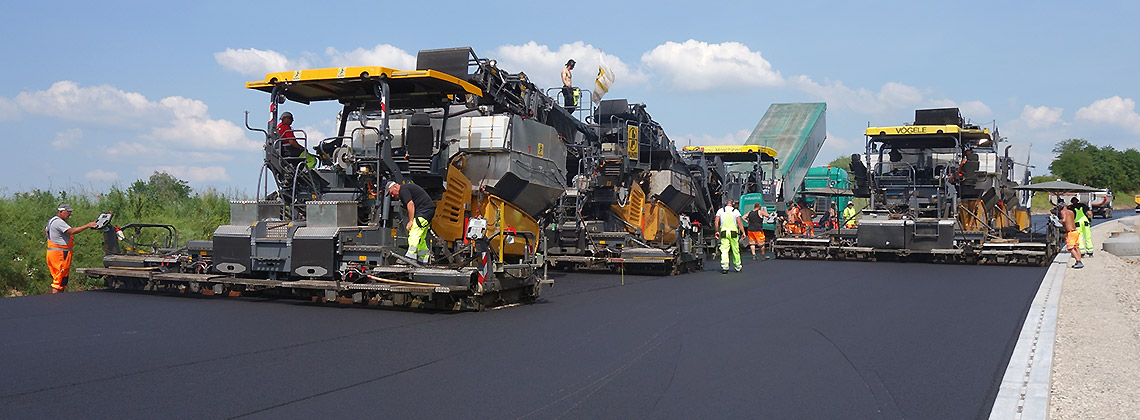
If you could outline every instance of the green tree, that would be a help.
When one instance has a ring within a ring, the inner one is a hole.
[[[1107,188],[1117,191],[1131,191],[1140,186],[1140,153],[1133,149],[1118,151],[1111,146],[1097,147],[1086,140],[1077,138],[1060,141],[1053,150],[1058,155],[1049,167],[1053,174],[1066,181],[1101,188]]]
[[[828,166],[841,168],[845,170],[850,171],[850,166],[852,159],[850,155],[840,156],[831,161]]]

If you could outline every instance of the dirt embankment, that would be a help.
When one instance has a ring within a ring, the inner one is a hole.
[[[1140,224],[1140,217],[1132,217],[1119,221],[1107,222],[1093,229],[1094,246],[1098,250],[1092,258],[1084,258],[1085,269],[1067,269],[1058,314],[1050,403],[1050,419],[1093,419],[1136,418],[1140,412],[1140,259],[1118,257],[1099,250],[1101,243],[1114,231],[1122,231],[1126,225],[1121,221]]]

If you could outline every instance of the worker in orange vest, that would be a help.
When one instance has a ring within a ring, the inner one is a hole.
[[[52,293],[59,293],[65,290],[69,279],[74,243],[73,234],[96,227],[96,221],[77,227],[71,227],[67,222],[72,213],[73,209],[69,204],[60,204],[57,209],[57,215],[49,220],[44,231],[47,242],[46,261],[53,280],[51,285]]]

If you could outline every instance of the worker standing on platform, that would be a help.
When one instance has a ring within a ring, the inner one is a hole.
[[[1069,207],[1074,213],[1076,226],[1081,236],[1081,243],[1080,250],[1082,254],[1092,257],[1093,253],[1093,247],[1091,235],[1090,221],[1091,215],[1091,210],[1087,204],[1081,203],[1077,197],[1073,197]]]
[[[739,248],[740,234],[743,230],[744,226],[739,211],[735,209],[733,200],[728,200],[725,207],[718,210],[714,219],[716,235],[720,242],[722,274],[727,274],[732,262],[735,261],[735,270],[738,272],[742,271],[742,265]]]
[[[408,249],[405,255],[408,259],[414,259],[421,263],[430,263],[429,249],[427,243],[427,234],[436,209],[435,204],[423,188],[411,183],[402,185],[390,180],[387,185],[388,194],[394,198],[398,198],[406,208],[409,220],[406,226],[408,233]]]
[[[763,220],[771,216],[760,203],[755,203],[752,211],[750,211],[746,217],[747,223],[746,229],[753,261],[757,260],[756,248],[759,247],[764,260],[769,259],[765,251],[766,239],[763,229]]]
[[[857,213],[854,206],[853,202],[849,201],[846,206],[843,212],[843,226],[849,229],[856,227],[856,223],[855,218]]]
[[[67,204],[60,204],[57,208],[57,215],[49,220],[44,230],[47,242],[46,261],[53,280],[51,285],[52,293],[59,293],[65,291],[69,280],[69,276],[73,253],[74,241],[72,235],[96,226],[96,221],[77,227],[71,227],[67,222],[74,208]]]
[[[1066,233],[1065,238],[1066,250],[1067,248],[1077,262],[1072,267],[1078,269],[1084,267],[1081,258],[1081,254],[1079,250],[1080,238],[1080,233],[1077,229],[1075,221],[1075,215],[1074,211],[1064,205],[1063,201],[1058,202],[1058,212],[1061,219],[1063,228]]]
[[[572,86],[572,76],[571,72],[574,68],[576,63],[574,59],[569,59],[565,65],[561,73],[561,78],[563,83],[562,92],[564,99],[564,106],[568,111],[572,113],[577,109],[579,92]]]

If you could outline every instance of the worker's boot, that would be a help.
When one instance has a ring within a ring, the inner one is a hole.
[[[1076,264],[1073,265],[1072,268],[1077,269],[1083,268],[1084,266],[1083,262],[1079,261],[1077,261]]]

